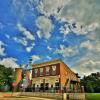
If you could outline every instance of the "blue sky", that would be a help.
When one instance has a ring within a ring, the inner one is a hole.
[[[73,70],[81,75],[87,75],[91,73],[91,72],[95,72],[100,71],[100,44],[100,15],[99,10],[100,12],[100,6],[99,8],[100,1],[98,0],[65,0],[11,0],[1,0],[0,3],[0,64],[4,64],[7,67],[16,67],[20,65],[20,64],[24,64],[28,63],[29,58],[33,58],[33,63],[37,63],[54,59],[59,58],[60,58]]]

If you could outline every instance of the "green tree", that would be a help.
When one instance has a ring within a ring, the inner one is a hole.
[[[86,93],[87,92],[91,92],[89,93],[94,92],[100,93],[100,73],[98,72],[96,73],[91,73],[90,75],[82,77],[84,78],[82,80],[81,78],[81,83],[85,88]]]
[[[15,73],[13,69],[11,68],[6,68],[5,66],[1,65],[0,66],[0,89],[4,86],[6,85],[10,87],[10,91],[12,87],[11,84],[14,80],[15,78]]]

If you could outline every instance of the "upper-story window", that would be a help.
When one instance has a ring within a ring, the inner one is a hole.
[[[50,67],[46,67],[46,75],[49,75],[50,73]]]
[[[53,65],[52,68],[52,75],[56,75],[56,65]]]
[[[34,75],[36,78],[38,71],[38,69],[34,69]]]
[[[40,68],[40,76],[43,76],[43,68]]]

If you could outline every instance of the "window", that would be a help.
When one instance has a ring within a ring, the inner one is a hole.
[[[60,87],[60,84],[58,83],[59,82],[55,83],[55,88],[57,91]]]
[[[48,90],[49,88],[49,83],[45,83],[45,90]]]
[[[52,67],[52,75],[56,75],[56,66],[54,64]]]
[[[36,78],[38,70],[38,69],[34,69],[34,75]]]
[[[46,67],[46,75],[50,75],[49,74],[50,67]]]
[[[43,76],[43,68],[40,68],[40,76]]]

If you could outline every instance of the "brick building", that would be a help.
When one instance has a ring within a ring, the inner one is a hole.
[[[66,92],[71,91],[77,91],[79,89],[80,85],[80,80],[77,74],[76,74],[60,59],[56,59],[51,61],[50,61],[37,64],[33,64],[32,67],[32,86],[34,91],[44,91],[53,90],[51,89],[55,90],[68,91]]]
[[[22,68],[15,68],[16,76],[16,82],[17,86],[15,87],[15,91],[21,91],[22,89],[23,86],[23,91],[26,91],[31,84],[30,76],[31,74],[30,70],[26,70]]]

